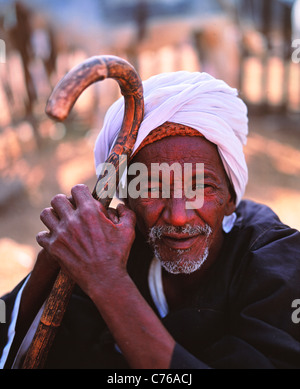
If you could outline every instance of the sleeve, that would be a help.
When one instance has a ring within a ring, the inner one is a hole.
[[[170,369],[210,369],[210,367],[195,357],[180,345],[181,344],[176,343],[173,353],[170,365]]]
[[[292,302],[300,296],[300,233],[285,226],[271,228],[260,235],[252,245],[242,262],[238,272],[233,277],[231,288],[231,303],[230,318],[232,335],[226,339],[227,347],[232,345],[237,356],[242,363],[265,368],[300,368],[300,327],[292,321]]]
[[[300,327],[292,321],[292,302],[300,296],[300,235],[298,231],[283,227],[276,227],[264,232],[255,240],[232,279],[230,291],[230,308],[229,313],[230,333],[221,341],[213,345],[206,355],[212,360],[214,354],[218,356],[215,366],[243,367],[293,369],[300,368]]]
[[[293,230],[283,231],[279,229],[265,232],[257,239],[245,256],[235,267],[232,272],[228,289],[222,292],[227,294],[225,308],[223,314],[223,334],[203,347],[203,338],[215,331],[217,328],[205,329],[205,321],[201,322],[197,327],[199,335],[194,330],[194,344],[176,346],[170,367],[177,368],[181,366],[185,368],[200,369],[207,367],[220,369],[300,369],[300,325],[292,320],[293,309],[292,305],[293,301],[299,299],[300,293],[300,232]],[[215,292],[221,292],[216,285]]]
[[[0,369],[4,368],[9,352],[14,339],[15,333],[15,328],[17,320],[19,309],[21,299],[23,290],[30,276],[28,276],[20,283],[16,287],[12,292],[6,295],[1,298],[5,303],[6,311],[6,323],[0,324]]]

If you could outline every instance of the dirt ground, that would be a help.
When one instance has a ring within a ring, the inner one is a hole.
[[[14,179],[18,178],[21,184],[20,188],[0,210],[1,221],[0,228],[0,295],[4,294],[20,281],[32,268],[39,248],[35,240],[36,234],[44,228],[38,216],[43,208],[48,206],[51,199],[57,193],[69,194],[71,187],[78,183],[86,183],[92,191],[95,180],[93,157],[93,144],[95,137],[95,131],[87,134],[78,132],[67,134],[63,140],[47,142],[41,150],[15,159],[10,165],[10,174]],[[250,116],[250,128],[248,142],[245,152],[249,170],[249,183],[244,197],[267,204],[277,213],[283,222],[300,230],[300,131],[296,117],[282,117],[277,115],[259,116]]]

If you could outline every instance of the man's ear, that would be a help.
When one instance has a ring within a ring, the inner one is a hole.
[[[229,185],[229,190],[226,207],[225,210],[225,215],[228,216],[232,214],[235,211],[236,207],[236,195],[232,185],[230,183]]]

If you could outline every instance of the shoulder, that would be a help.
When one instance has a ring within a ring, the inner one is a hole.
[[[268,206],[260,203],[255,202],[251,200],[242,200],[238,206],[236,210],[237,218],[237,223],[241,228],[253,225],[259,226],[259,228],[264,229],[269,226],[283,225],[277,214]]]
[[[273,291],[281,289],[289,298],[289,303],[295,298],[299,298],[300,260],[300,232],[282,223],[276,214],[267,206],[250,201],[242,201],[237,210],[237,220],[234,227],[226,239],[226,255],[229,260],[230,272],[233,283],[239,292],[244,291],[242,294],[247,295],[252,293],[266,296],[270,295]]]
[[[268,206],[249,200],[242,200],[236,211],[237,219],[232,232],[236,239],[242,238],[245,244],[247,241],[249,249],[257,249],[272,242],[281,241],[279,242],[287,241],[291,249],[294,246],[300,254],[300,232],[297,230],[288,226],[281,221],[276,213]]]
[[[243,200],[240,204],[236,211],[237,217],[236,223],[230,233],[225,238],[224,254],[229,268],[228,270],[237,283],[242,283],[247,286],[250,290],[248,281],[253,285],[267,285],[272,279],[273,285],[283,284],[298,293],[299,292],[300,266],[300,232],[282,223],[276,214],[269,207],[247,200]]]

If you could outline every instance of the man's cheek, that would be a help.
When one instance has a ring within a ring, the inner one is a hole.
[[[218,196],[205,196],[204,202],[202,207],[197,209],[196,211],[198,215],[199,219],[200,218],[212,227],[216,226],[218,224],[219,220],[222,220],[224,216],[224,209],[223,211],[224,203],[224,199],[223,199]]]
[[[163,210],[163,206],[157,203],[157,199],[156,201],[152,199],[138,199],[136,204],[135,209],[133,209],[136,214],[139,225],[143,224],[148,232],[150,228],[152,228],[157,222]]]

